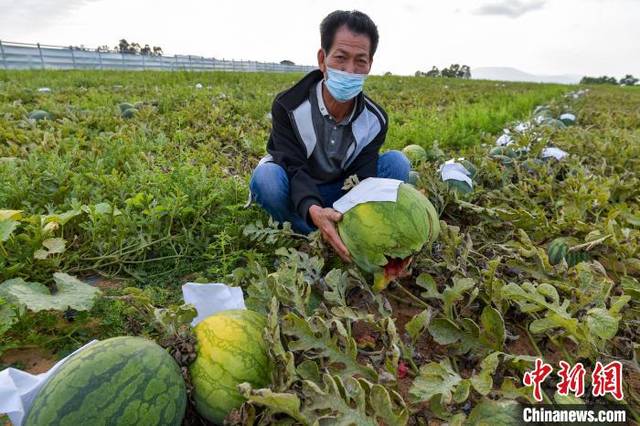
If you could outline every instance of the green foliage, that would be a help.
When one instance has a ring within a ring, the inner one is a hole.
[[[358,424],[428,424],[441,420],[451,424],[511,424],[515,401],[532,401],[530,388],[522,387],[522,375],[535,357],[592,363],[597,359],[621,359],[626,365],[638,361],[638,302],[640,295],[640,189],[636,159],[640,157],[640,91],[596,86],[568,93],[565,86],[398,77],[369,77],[366,92],[386,109],[391,122],[384,149],[399,149],[414,143],[427,150],[427,159],[414,167],[419,176],[415,187],[429,198],[439,219],[440,238],[412,257],[413,274],[399,279],[384,292],[375,294],[356,266],[342,264],[316,235],[297,235],[288,224],[275,224],[258,208],[244,209],[250,173],[264,151],[271,123],[267,114],[274,96],[294,83],[300,75],[246,73],[0,72],[0,224],[0,281],[40,282],[55,297],[54,273],[64,271],[86,282],[85,274],[99,274],[100,294],[88,311],[33,311],[3,296],[0,300],[0,362],[23,366],[4,357],[28,348],[44,349],[59,358],[89,341],[119,335],[146,335],[163,343],[184,368],[191,360],[175,347],[194,347],[183,338],[194,311],[180,301],[180,283],[220,281],[243,288],[247,307],[267,317],[262,335],[273,370],[264,384],[241,384],[238,391],[245,403],[226,420],[235,424],[323,424],[343,421]],[[440,161],[464,156],[475,168],[474,189],[465,194],[450,190],[436,170]],[[549,242],[560,235],[570,240],[560,262],[548,252]],[[571,153],[561,161],[539,159],[541,151],[551,144]],[[636,412],[640,399],[630,386],[634,378],[624,376],[625,401]],[[508,127],[514,144],[490,154],[496,138]],[[579,124],[566,128],[551,120],[570,110]],[[32,110],[49,111],[55,120],[28,120]],[[553,381],[543,389],[549,401],[568,402],[556,397]],[[123,120],[120,114],[131,106],[138,111],[133,119]],[[512,122],[527,119],[532,127],[519,131]],[[32,87],[52,86],[51,94],[40,95]]]
[[[8,280],[0,284],[0,295],[14,303],[24,305],[31,311],[52,310],[64,311],[68,309],[72,309],[80,311],[85,310],[90,310],[93,305],[96,296],[100,294],[99,289],[84,283],[76,278],[64,273],[57,273],[53,275],[56,283],[56,291],[52,295],[47,287],[39,283],[33,282],[26,282],[20,278]]]

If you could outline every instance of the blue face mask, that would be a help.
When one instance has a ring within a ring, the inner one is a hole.
[[[325,79],[326,86],[333,98],[340,102],[346,102],[358,95],[362,90],[367,74],[356,74],[338,70],[327,67],[328,79]]]

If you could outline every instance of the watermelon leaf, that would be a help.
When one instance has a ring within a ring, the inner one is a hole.
[[[8,219],[0,221],[0,242],[4,242],[7,241],[13,232],[18,226],[20,222]]]
[[[485,397],[491,390],[493,386],[493,381],[492,377],[499,363],[499,356],[502,352],[494,352],[486,357],[481,363],[481,372],[471,377],[470,381],[476,391]]]
[[[504,321],[499,311],[490,306],[486,306],[483,310],[480,319],[482,327],[482,330],[479,337],[481,342],[487,346],[492,348],[498,351],[502,350],[505,340],[505,328]]]
[[[459,374],[454,371],[448,359],[445,359],[439,363],[431,362],[420,367],[420,374],[414,381],[409,391],[410,395],[416,402],[429,401],[434,397],[440,395],[440,400],[443,405],[451,403],[455,390],[462,380]]]
[[[619,322],[619,316],[615,316],[605,309],[599,308],[593,308],[587,312],[586,322],[590,332],[594,335],[606,340],[611,339],[617,334]]]
[[[343,369],[336,368],[344,378],[357,373],[372,380],[377,380],[377,373],[373,368],[361,365],[356,359],[358,351],[356,342],[347,331],[340,321],[336,319],[332,322],[337,332],[332,335],[330,325],[317,315],[307,318],[300,317],[293,313],[288,313],[282,320],[282,333],[295,339],[288,342],[288,348],[292,351],[313,351],[313,358],[327,358],[330,364],[341,364]]]
[[[339,376],[324,374],[323,379],[324,389],[313,382],[307,381],[303,382],[303,392],[310,401],[303,413],[308,419],[329,421],[333,424],[341,426],[376,426],[380,424],[397,425],[407,425],[409,413],[400,395],[378,384],[374,384],[362,378],[358,379],[351,377],[346,378],[344,382]]]
[[[0,285],[0,295],[11,301],[25,305],[30,311],[54,310],[65,311],[70,308],[79,311],[83,311],[90,310],[93,306],[96,295],[101,294],[100,290],[82,282],[76,278],[64,273],[55,273],[54,278],[57,287],[57,291],[53,295],[45,285],[35,282],[27,282],[20,278],[8,280]]]
[[[348,273],[337,269],[332,269],[325,277],[324,282],[329,288],[329,290],[325,291],[323,296],[325,300],[333,305],[343,306],[347,306],[346,295],[349,286]]]
[[[0,337],[6,333],[11,327],[14,323],[18,321],[18,317],[24,313],[24,305],[16,305],[5,300],[0,297]],[[3,351],[0,347],[0,353]]]
[[[432,311],[430,308],[424,310],[420,313],[414,316],[411,320],[406,323],[405,328],[414,343],[427,328],[429,324],[432,315]]]
[[[521,420],[519,405],[517,402],[510,400],[500,400],[496,401],[488,399],[484,399],[477,405],[472,410],[465,424],[470,425],[488,425],[497,426],[519,424]]]
[[[273,413],[283,413],[295,419],[304,425],[310,424],[300,410],[301,402],[297,395],[290,393],[276,393],[267,388],[265,389],[252,389],[251,385],[247,382],[238,385],[239,392],[251,403],[267,407]]]

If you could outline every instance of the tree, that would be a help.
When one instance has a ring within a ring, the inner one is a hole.
[[[129,44],[126,39],[121,39],[119,42],[117,48],[116,46],[116,51],[120,52],[121,53],[129,53]]]
[[[448,67],[449,68],[444,68],[441,72],[442,76],[444,77],[453,78],[457,78],[460,70],[460,65],[458,64],[453,64]]]
[[[463,65],[460,70],[459,78],[468,79],[472,78],[471,77],[471,74],[470,67],[467,65]]]
[[[432,69],[425,74],[428,77],[440,77],[441,75],[440,71],[439,70],[436,66],[433,66]]]
[[[632,75],[631,74],[627,74],[624,78],[620,79],[619,83],[622,84],[629,86],[632,86],[639,82],[640,80]]]
[[[286,59],[279,62],[281,63],[279,64],[283,65],[287,65],[291,66],[296,64],[293,61],[287,60]]]
[[[125,39],[121,39],[118,44],[114,49],[114,51],[119,53],[136,54],[144,55],[149,56],[162,56],[163,54],[162,48],[158,46],[153,46],[153,49],[149,44],[145,44],[142,48],[139,43],[135,42],[130,43]],[[107,46],[103,46],[97,49],[107,48],[104,50],[100,50],[107,52],[109,51]]]
[[[470,67],[467,65],[452,64],[447,68],[442,69],[441,74],[442,77],[453,78],[462,78],[467,79],[471,77]]]
[[[604,75],[606,76],[594,77],[585,76],[581,79],[580,84],[614,84],[612,85],[618,84],[617,80],[613,77],[611,77]]]

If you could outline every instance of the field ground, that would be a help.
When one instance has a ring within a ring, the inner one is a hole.
[[[123,335],[145,335],[171,346],[151,317],[149,307],[174,307],[181,303],[180,285],[187,281],[223,282],[244,287],[248,307],[276,318],[284,351],[293,353],[297,370],[279,369],[273,391],[294,394],[307,404],[318,396],[300,389],[300,383],[330,371],[347,382],[354,373],[380,384],[392,396],[388,403],[396,422],[414,424],[443,421],[476,423],[481,416],[506,413],[514,400],[531,400],[530,389],[520,387],[523,372],[531,367],[529,356],[542,356],[556,367],[559,360],[582,361],[590,372],[596,360],[623,362],[625,402],[640,421],[639,323],[640,271],[640,88],[592,87],[580,99],[565,96],[577,87],[404,77],[370,77],[365,89],[390,115],[390,127],[384,149],[400,149],[411,142],[429,148],[436,142],[450,158],[464,156],[478,167],[475,191],[460,197],[439,180],[436,162],[419,164],[419,189],[426,193],[442,217],[440,239],[414,260],[413,274],[378,296],[368,290],[369,277],[341,263],[314,237],[304,238],[268,225],[265,215],[255,207],[245,209],[248,177],[264,150],[270,127],[271,99],[302,76],[278,74],[107,72],[0,72],[0,210],[21,211],[0,215],[0,282],[20,278],[54,287],[53,273],[62,271],[99,287],[103,294],[88,312],[25,311],[0,298],[0,366],[16,366],[38,373],[91,339]],[[529,153],[506,166],[487,155],[503,128],[530,118],[535,106],[547,104],[556,116],[569,110],[578,116],[578,124],[561,130],[541,127],[514,138],[519,146],[530,146]],[[550,264],[546,247],[557,237],[571,237],[589,260],[573,266]],[[394,422],[368,405],[336,408],[368,420]],[[549,143],[572,154],[564,161],[533,162]],[[277,407],[254,403],[259,421],[287,418]],[[304,318],[314,327],[304,349],[291,344],[305,335],[297,318]],[[122,118],[119,103],[142,103],[133,119]],[[46,110],[53,120],[27,120],[32,110]],[[564,401],[554,394],[553,379],[545,385],[545,400]],[[309,361],[317,365],[315,376],[308,373]],[[238,424],[248,417],[233,417]]]

